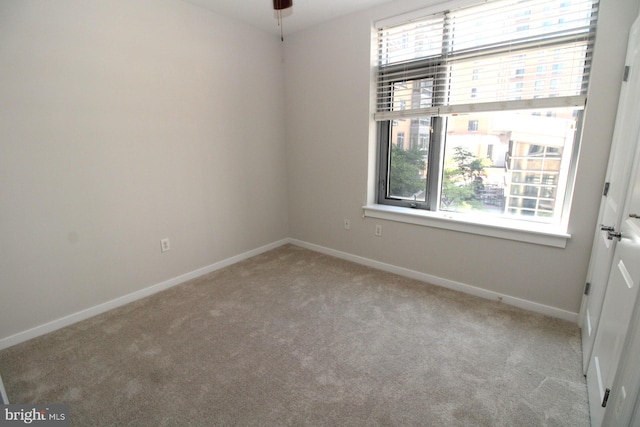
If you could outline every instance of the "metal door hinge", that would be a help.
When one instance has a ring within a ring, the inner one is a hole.
[[[585,286],[584,293],[584,295],[589,295],[590,291],[591,283],[587,282]]]
[[[630,72],[630,66],[626,65],[624,70],[623,81],[623,82],[627,82]]]
[[[611,390],[608,387],[605,391],[604,397],[602,402],[602,406],[603,408],[606,407],[607,403],[609,399],[610,393]]]
[[[608,194],[610,186],[610,183],[608,182],[606,182],[604,186],[603,196],[605,196],[605,198]]]

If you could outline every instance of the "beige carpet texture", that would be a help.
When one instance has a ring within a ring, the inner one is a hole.
[[[0,371],[11,403],[69,403],[71,426],[589,426],[586,383],[581,371],[580,333],[577,325],[370,268],[291,245],[286,245],[189,282],[46,335],[0,351]]]

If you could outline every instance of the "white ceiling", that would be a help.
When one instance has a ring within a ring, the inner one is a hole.
[[[388,2],[393,0],[293,0],[292,8],[283,11],[283,24],[284,34],[290,34],[313,26],[326,21],[380,4]],[[244,22],[254,27],[276,34],[280,33],[273,6],[273,0],[184,0],[190,3],[195,4],[219,14]]]

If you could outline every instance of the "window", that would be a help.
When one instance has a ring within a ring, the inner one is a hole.
[[[516,82],[518,83],[513,83],[509,85],[509,89],[510,93],[509,100],[518,100],[522,99],[522,94],[524,87],[524,83],[522,82]]]
[[[404,132],[397,131],[395,144],[396,145],[398,149],[403,150],[404,148]]]
[[[377,203],[436,212],[450,212],[475,218],[488,216],[560,225],[571,191],[579,124],[584,106],[598,9],[596,0],[576,0],[567,5],[555,0],[498,0],[475,6],[400,21],[396,18],[378,24],[377,104],[374,117],[378,125],[379,154]],[[538,78],[547,71],[548,63],[555,75],[548,85]],[[555,21],[562,24],[549,24],[551,14]],[[419,39],[420,50],[414,47]],[[400,117],[412,120],[397,121]]]

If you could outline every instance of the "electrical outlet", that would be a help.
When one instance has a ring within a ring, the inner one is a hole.
[[[382,237],[382,225],[378,224],[376,224],[375,229],[375,236]]]
[[[170,243],[169,238],[164,238],[160,240],[161,246],[161,252],[165,252],[169,250],[170,250]]]
[[[344,219],[344,229],[346,230],[350,230],[350,220],[348,219]]]

